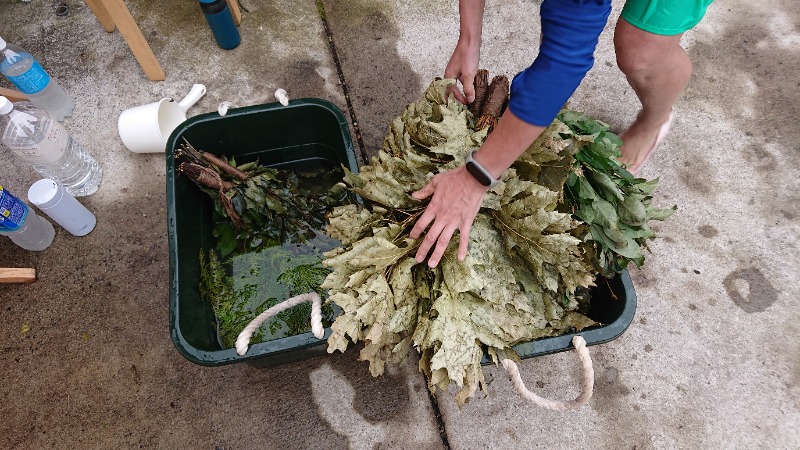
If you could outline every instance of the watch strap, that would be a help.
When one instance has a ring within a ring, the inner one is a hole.
[[[492,177],[491,173],[472,157],[477,150],[473,150],[472,152],[468,153],[465,159],[465,169],[480,183],[489,188],[496,186],[501,181]]]

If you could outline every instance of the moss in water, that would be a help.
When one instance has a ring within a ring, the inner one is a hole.
[[[218,338],[223,346],[227,348],[232,348],[239,332],[256,316],[266,309],[262,307],[256,308],[252,311],[247,309],[240,299],[253,297],[250,288],[237,292],[234,288],[233,277],[229,276],[227,272],[213,251],[209,251],[207,258],[201,249],[200,256],[201,271],[200,292],[205,301],[210,302],[216,318],[216,326]],[[257,330],[253,335],[251,341],[263,341],[263,330]]]
[[[314,291],[322,296],[324,293],[319,286],[330,271],[322,266],[322,253],[335,247],[340,243],[319,232],[316,237],[304,243],[282,245],[236,256],[232,260],[232,274],[235,286],[252,293],[252,299],[241,299],[246,302],[246,307],[255,311],[264,310],[294,296]],[[262,325],[265,332],[264,341],[286,336],[299,334],[310,331],[310,320],[311,304],[305,303],[282,312]],[[333,309],[327,304],[323,309],[323,324],[328,327],[333,318]]]
[[[305,238],[299,239],[295,236],[287,236],[282,244],[273,240],[260,240],[257,246],[252,245],[252,239],[247,245],[230,244],[240,249],[229,254],[219,249],[220,241],[233,240],[241,242],[241,235],[235,238],[226,234],[224,238],[222,232],[229,228],[225,222],[219,222],[214,234],[217,239],[217,250],[200,251],[201,271],[200,292],[205,301],[209,301],[216,316],[215,326],[220,344],[225,348],[232,348],[238,335],[246,325],[265,310],[291,297],[313,291],[324,297],[324,291],[319,287],[330,270],[322,267],[323,253],[341,245],[338,240],[330,238],[323,232],[310,226],[302,230]],[[263,324],[251,337],[251,344],[310,332],[311,303],[303,303],[280,313]],[[298,194],[306,196],[330,197],[330,189],[341,177],[341,171],[325,167],[296,172],[299,182],[296,187]],[[333,305],[322,305],[323,326],[329,327],[338,312]],[[314,215],[324,216],[324,211],[317,210]],[[217,257],[220,253],[225,256],[221,259]]]
[[[313,291],[323,295],[320,285],[330,270],[321,266],[322,253],[337,246],[339,242],[321,233],[306,243],[277,246],[235,256],[221,263],[213,251],[209,251],[206,258],[201,252],[201,292],[211,304],[215,313],[218,338],[224,348],[233,348],[237,336],[246,325],[265,310],[291,297]],[[310,331],[311,303],[304,303],[280,313],[263,324],[251,338],[251,343],[263,342],[283,337],[301,334]],[[337,313],[331,305],[322,305],[323,326],[329,327]]]

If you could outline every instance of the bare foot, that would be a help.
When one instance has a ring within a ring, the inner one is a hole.
[[[672,119],[672,112],[670,115],[657,125],[643,120],[640,113],[635,122],[624,132],[620,136],[624,143],[621,149],[622,154],[619,160],[622,164],[626,165],[629,172],[636,173],[647,161],[655,149],[661,142],[664,138],[669,130]]]

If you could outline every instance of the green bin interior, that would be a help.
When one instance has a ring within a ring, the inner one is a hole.
[[[234,349],[221,349],[214,327],[214,314],[209,304],[201,299],[198,288],[200,278],[199,255],[201,249],[213,248],[211,199],[188,179],[178,174],[173,153],[185,139],[197,149],[229,157],[235,157],[237,164],[258,160],[265,165],[293,169],[325,162],[344,166],[356,173],[358,169],[347,123],[342,113],[333,103],[320,99],[298,99],[285,106],[276,103],[233,109],[224,116],[214,113],[198,115],[182,123],[170,136],[166,150],[168,237],[170,264],[170,329],[173,342],[183,356],[197,364],[213,366],[243,361],[265,366],[307,358],[325,352],[324,340],[315,339],[311,332],[251,345],[246,355],[240,357]],[[326,338],[331,332],[326,328]]]

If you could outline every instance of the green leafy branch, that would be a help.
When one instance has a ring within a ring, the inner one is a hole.
[[[235,159],[218,156],[196,149],[186,140],[175,152],[174,156],[179,163],[179,171],[187,176],[213,199],[214,228],[213,235],[216,239],[216,247],[222,259],[236,251],[250,251],[269,247],[287,242],[303,242],[314,237],[326,224],[325,216],[334,206],[354,201],[354,197],[340,185],[323,192],[303,192],[299,187],[298,175],[293,171],[270,168],[253,161],[237,166]]]
[[[578,235],[585,243],[586,251],[598,271],[606,277],[611,277],[623,270],[632,262],[640,267],[644,264],[647,241],[657,236],[649,226],[650,220],[664,220],[677,210],[676,206],[661,209],[652,206],[652,194],[658,183],[658,179],[648,180],[633,176],[619,163],[621,139],[610,131],[608,125],[579,112],[566,110],[557,117],[581,140],[582,144],[575,156],[575,170],[569,174],[564,187],[565,196],[564,203],[583,224]]]

